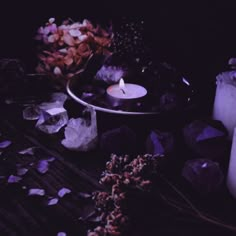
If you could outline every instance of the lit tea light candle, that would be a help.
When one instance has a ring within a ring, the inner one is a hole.
[[[147,90],[143,87],[139,85],[135,84],[125,83],[122,77],[119,82],[119,84],[112,85],[107,88],[107,92],[108,98],[111,104],[114,106],[126,105],[136,101],[142,98],[147,95]]]
[[[234,129],[236,126],[236,71],[230,71],[228,72],[224,72],[218,75],[217,78],[217,85],[214,104],[213,114],[213,118],[222,122],[228,131],[229,135],[230,140],[231,139],[233,135]]]
[[[114,98],[124,100],[136,99],[144,97],[147,93],[147,91],[144,87],[140,86],[141,85],[127,83],[125,84],[124,80],[121,78],[119,82],[119,84],[111,85],[113,86],[108,87],[107,92],[108,95]]]

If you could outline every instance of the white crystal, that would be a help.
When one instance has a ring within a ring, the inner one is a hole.
[[[57,92],[55,94],[54,92],[51,96],[51,102],[61,102],[63,105],[64,103],[68,98],[68,97],[65,93]]]
[[[73,118],[69,120],[67,127],[65,129],[65,138],[66,139],[62,140],[62,145],[71,150],[82,151],[88,151],[96,147],[97,141],[97,127],[96,112],[93,108],[89,108],[89,110],[91,114],[91,120],[90,125],[88,125],[86,120],[82,118],[73,119]]]
[[[61,128],[67,124],[68,120],[68,115],[66,110],[62,107],[55,107],[47,110],[43,110],[38,121],[36,125],[37,128],[46,133],[50,134],[57,133]]]

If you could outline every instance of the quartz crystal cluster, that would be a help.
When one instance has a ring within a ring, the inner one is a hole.
[[[125,70],[123,68],[115,66],[111,66],[103,65],[97,73],[96,75],[96,79],[101,80],[109,84],[114,84],[118,83],[121,78],[125,75]]]
[[[29,106],[23,110],[23,118],[27,120],[37,120],[36,127],[37,128],[42,131],[49,134],[57,133],[61,128],[67,124],[68,120],[68,116],[67,112],[64,107],[64,103],[67,99],[67,95],[63,93],[53,93],[50,101],[46,103],[42,103],[38,105]]]
[[[88,110],[90,114],[90,121],[87,120],[83,118],[79,118],[75,119],[74,118],[70,119],[66,128],[65,129],[65,138],[66,139],[62,140],[62,145],[71,150],[82,151],[87,151],[92,149],[96,147],[97,141],[97,128],[96,111],[92,108],[89,107]]]

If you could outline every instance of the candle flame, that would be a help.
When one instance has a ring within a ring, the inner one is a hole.
[[[119,82],[119,87],[121,91],[125,94],[125,83],[123,78],[121,78]]]
[[[124,89],[125,87],[125,83],[123,78],[121,78],[119,82],[119,85],[120,89]]]

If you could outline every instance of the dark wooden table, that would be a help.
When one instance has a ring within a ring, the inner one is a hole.
[[[22,236],[35,235],[57,235],[58,232],[65,232],[69,235],[86,235],[87,229],[94,226],[80,220],[87,212],[92,211],[93,206],[92,202],[81,197],[81,193],[91,193],[96,190],[100,190],[104,187],[99,184],[99,177],[104,169],[107,157],[102,155],[98,152],[80,153],[72,152],[65,149],[60,143],[63,136],[63,131],[55,135],[48,135],[41,132],[35,128],[35,122],[22,120],[22,111],[23,107],[21,103],[15,103],[8,105],[2,102],[0,109],[0,130],[2,140],[11,140],[13,144],[4,150],[0,157],[0,176],[8,176],[15,173],[16,165],[20,164],[29,168],[28,172],[20,183],[12,184],[7,183],[5,179],[0,178],[0,235]],[[143,228],[138,233],[135,226],[133,235],[179,235],[183,236],[188,235],[220,235],[227,236],[236,234],[229,230],[203,221],[197,218],[170,207],[164,207],[150,211],[150,215],[143,216]],[[236,203],[229,195],[226,191],[210,198],[204,199],[198,196],[189,189],[181,189],[198,205],[205,211],[214,216],[218,217],[223,221],[236,226]],[[43,174],[38,173],[34,166],[41,154],[44,157],[56,157],[55,161],[50,164],[49,172]],[[56,197],[58,190],[64,187],[69,188],[72,192],[59,200],[58,204],[51,206],[47,206],[47,197]],[[40,155],[26,156],[19,155],[17,151],[34,146],[40,148]],[[46,192],[46,196],[40,197],[28,196],[28,190],[31,188],[43,188]],[[80,114],[81,107],[72,101],[70,101],[69,112],[72,117]],[[145,219],[152,217],[152,223]],[[157,215],[151,215],[156,212],[160,213]],[[173,176],[173,180],[175,184],[175,177]]]

